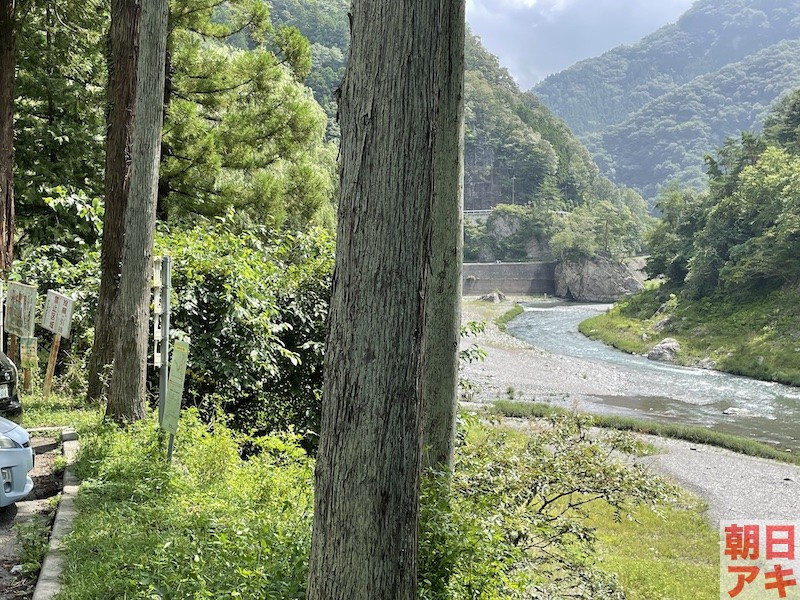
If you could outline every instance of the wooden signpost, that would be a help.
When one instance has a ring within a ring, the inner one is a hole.
[[[62,337],[68,338],[70,333],[72,316],[74,308],[74,300],[52,290],[48,290],[47,297],[41,323],[42,327],[54,333],[54,338],[49,359],[45,378],[43,396],[45,401],[50,395],[57,357]]]
[[[33,337],[24,337],[20,339],[20,363],[23,370],[24,379],[23,384],[24,389],[27,393],[32,391],[32,371],[38,368],[38,349],[37,338]]]
[[[32,339],[34,335],[35,317],[35,311],[38,292],[37,287],[15,282],[10,282],[8,288],[5,317],[4,322],[6,331],[10,334],[9,343],[9,358],[18,365],[17,356],[20,339],[24,340],[21,347],[26,348],[26,339]],[[31,367],[27,367],[22,363],[25,390],[30,392],[32,375]]]

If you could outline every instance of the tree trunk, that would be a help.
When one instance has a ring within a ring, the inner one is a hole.
[[[145,391],[152,255],[162,127],[163,123],[164,77],[168,8],[168,0],[143,0],[142,4],[139,55],[136,91],[136,119],[134,125],[129,198],[124,220],[124,239],[122,255],[122,268],[117,295],[112,308],[112,315],[116,330],[113,365],[106,416],[120,422],[132,421],[145,416]]]
[[[446,164],[459,165],[459,156],[442,154],[458,149],[459,117],[447,113],[453,103],[441,101],[452,93],[459,96],[463,65],[463,2],[355,0],[351,22],[351,50],[341,98],[341,187],[336,259],[326,355],[321,439],[317,462],[314,521],[308,596],[310,600],[369,598],[416,599],[422,403],[421,366],[424,362],[427,279],[432,274],[431,253],[440,236],[434,235],[432,219],[437,196],[458,195],[459,185],[437,180]]]
[[[449,73],[450,77],[441,80],[437,93],[438,106],[436,132],[433,142],[434,182],[431,216],[432,233],[429,276],[425,299],[426,325],[421,379],[423,404],[423,469],[453,469],[458,380],[458,365],[460,334],[460,308],[462,285],[463,230],[464,68],[464,55],[465,15],[456,8],[464,9],[462,3],[456,2],[457,6],[447,13],[442,29],[451,33],[439,41],[438,52],[432,56],[440,73]]]
[[[0,270],[6,276],[13,262],[14,228],[14,184],[13,179],[14,113],[16,53],[16,0],[0,0]]]
[[[105,206],[101,254],[101,279],[95,319],[95,333],[92,352],[89,363],[87,401],[98,401],[106,392],[108,378],[105,371],[113,363],[114,341],[117,329],[112,323],[111,310],[118,288],[121,268],[125,213],[128,201],[135,106],[139,31],[141,11],[140,0],[111,0],[111,23],[109,35],[109,65],[107,130],[106,145]]]

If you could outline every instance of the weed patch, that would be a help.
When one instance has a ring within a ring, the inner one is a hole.
[[[664,424],[615,415],[592,415],[590,419],[593,426],[683,440],[695,443],[716,446],[746,455],[766,458],[792,464],[800,464],[800,456],[780,451],[766,444],[747,438],[740,437],[699,427],[671,424]],[[496,400],[493,407],[499,414],[511,417],[530,418],[551,418],[555,415],[568,414],[572,412],[562,408],[543,403]]]

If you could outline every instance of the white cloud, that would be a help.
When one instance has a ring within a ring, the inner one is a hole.
[[[620,44],[632,44],[662,26],[674,21],[692,5],[692,0],[574,0],[467,0],[467,18],[474,33],[480,36],[488,50],[496,54],[525,90],[547,75],[561,70],[582,59],[598,55]]]

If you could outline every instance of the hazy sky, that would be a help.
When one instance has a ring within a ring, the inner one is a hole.
[[[596,56],[620,44],[631,44],[664,25],[673,22],[692,5],[693,0],[467,0],[467,19],[474,33],[479,36],[488,50],[499,57],[502,65],[508,68],[524,91],[548,75],[560,71],[582,59]]]

